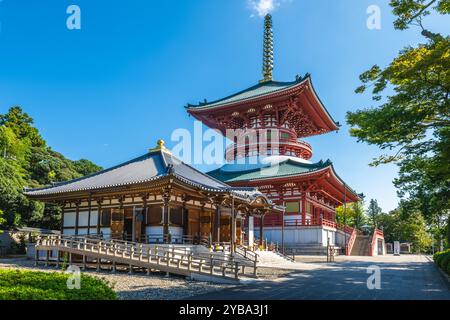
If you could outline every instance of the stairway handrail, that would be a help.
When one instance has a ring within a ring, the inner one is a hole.
[[[347,256],[351,254],[351,251],[353,247],[354,243],[356,239],[357,233],[357,229],[355,228],[351,228],[352,229],[350,237],[345,249],[346,251],[345,253]],[[344,232],[346,232],[345,229]],[[347,227],[349,228],[351,227]]]
[[[232,272],[236,279],[242,267],[248,266],[243,262],[236,259],[226,259],[213,254],[206,257],[203,255],[195,255],[190,250],[189,252],[178,250],[173,246],[169,247],[163,246],[151,246],[144,244],[112,239],[108,240],[104,239],[97,239],[81,236],[53,235],[41,237],[37,240],[36,247],[43,246],[52,246],[69,248],[87,252],[100,254],[113,257],[119,257],[128,258],[132,260],[145,261],[146,258],[149,263],[155,259],[159,265],[161,260],[166,258],[167,266],[174,263],[179,267],[183,261],[188,262],[188,270],[191,270],[193,265],[197,267],[199,273],[208,273],[202,270],[203,266],[209,266],[211,275],[215,267],[220,267],[223,276],[226,276],[227,271]],[[256,264],[254,273],[256,276]]]

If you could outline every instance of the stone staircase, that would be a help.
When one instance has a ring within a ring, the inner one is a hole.
[[[273,251],[255,251],[258,256],[258,266],[269,266],[294,263],[289,259],[285,257],[277,252]]]
[[[289,244],[291,245],[286,245],[286,254],[291,255],[298,255],[315,256],[322,255],[326,256],[327,254],[327,247],[320,244]],[[339,253],[341,248],[336,246],[335,247],[335,253]]]
[[[372,236],[366,235],[357,235],[353,246],[350,255],[353,256],[368,256],[370,255],[371,237]]]

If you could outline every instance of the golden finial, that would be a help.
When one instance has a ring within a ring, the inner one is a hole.
[[[263,53],[263,79],[259,82],[265,82],[272,81],[273,63],[273,42],[272,21],[272,17],[269,13],[265,16],[264,27]]]
[[[171,153],[170,150],[165,147],[165,141],[161,139],[160,138],[157,142],[157,146],[149,150],[149,152],[162,151],[163,151],[170,154]]]

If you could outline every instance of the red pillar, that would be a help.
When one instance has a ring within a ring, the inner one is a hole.
[[[307,198],[303,197],[301,202],[302,210],[302,225],[305,225],[306,223],[306,199]]]

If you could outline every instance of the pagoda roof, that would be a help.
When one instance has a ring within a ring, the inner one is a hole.
[[[307,113],[319,122],[319,127],[323,129],[313,134],[317,134],[329,131],[338,130],[340,125],[332,117],[318,96],[312,84],[311,76],[307,73],[303,78],[299,77],[295,81],[289,82],[268,81],[262,82],[239,92],[218,100],[210,102],[201,102],[197,105],[189,104],[185,107],[189,113],[198,119],[204,121],[207,126],[215,127],[215,124],[209,119],[212,111],[220,113],[237,111],[244,106],[254,106],[260,104],[262,108],[266,104],[275,99],[284,99],[299,95],[304,96],[305,102],[302,107],[307,108]]]
[[[227,184],[199,171],[183,162],[169,153],[163,150],[156,150],[124,163],[88,176],[61,183],[54,183],[53,185],[41,188],[25,190],[24,194],[32,198],[40,198],[47,199],[82,192],[92,192],[106,190],[113,190],[120,187],[138,185],[154,182],[170,176],[177,180],[201,190],[216,193],[229,193],[243,200],[247,200],[251,201],[259,197],[265,198],[270,203],[264,195],[255,188],[248,187],[232,187]]]
[[[187,109],[204,109],[217,107],[258,97],[260,97],[294,87],[299,81],[286,82],[268,81],[267,82],[259,83],[253,86],[239,92],[226,97],[221,99],[210,102],[204,102],[197,105],[188,104]]]
[[[314,163],[308,163],[296,161],[290,159],[277,163],[278,169],[271,166],[241,171],[226,171],[221,169],[221,168],[208,172],[208,175],[229,184],[244,184],[246,183],[253,184],[252,182],[260,184],[264,180],[283,180],[288,179],[293,182],[293,178],[305,178],[324,173],[327,171],[331,173],[333,177],[326,179],[330,179],[345,187],[349,193],[349,200],[356,201],[361,197],[345,183],[337,174],[331,161],[332,160],[321,161]]]

